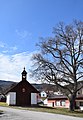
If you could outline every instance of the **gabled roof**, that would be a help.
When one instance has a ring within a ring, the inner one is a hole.
[[[48,96],[48,100],[53,100],[58,99],[56,100],[61,99],[67,99],[67,97],[63,95],[53,95],[49,97]]]
[[[35,93],[39,93],[39,91],[26,80],[27,81],[21,81],[14,86],[6,92],[6,94],[10,92],[14,92],[17,91],[21,84],[24,88],[26,85],[27,89],[29,86],[33,91]]]
[[[67,100],[68,99],[67,96],[63,95],[53,95],[49,97],[48,96],[48,100]],[[79,95],[81,96],[77,96],[76,99],[77,100],[83,100],[83,95]]]

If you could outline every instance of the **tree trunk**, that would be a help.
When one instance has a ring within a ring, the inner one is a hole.
[[[70,111],[74,111],[75,109],[75,103],[76,95],[74,94],[72,95],[71,96],[69,101],[70,103]]]

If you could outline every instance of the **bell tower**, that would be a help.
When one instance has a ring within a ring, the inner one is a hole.
[[[24,69],[22,73],[22,81],[26,81],[27,79],[27,73],[25,69],[25,66]]]

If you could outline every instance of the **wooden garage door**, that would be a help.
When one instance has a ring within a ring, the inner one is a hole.
[[[30,106],[31,104],[31,94],[30,93],[26,94],[24,93],[22,94],[17,94],[17,105],[22,106]]]

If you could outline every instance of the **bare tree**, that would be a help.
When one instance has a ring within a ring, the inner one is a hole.
[[[72,24],[66,25],[64,23],[60,23],[55,27],[53,29],[54,37],[46,38],[42,38],[38,45],[40,49],[41,48],[40,53],[34,54],[32,59],[34,60],[34,67],[32,73],[33,77],[34,75],[36,79],[51,82],[58,86],[62,91],[65,91],[65,93],[67,96],[70,102],[70,110],[73,111],[75,107],[75,102],[77,91],[79,91],[83,86],[83,84],[78,85],[79,81],[82,80],[83,80],[83,22],[81,21],[77,21],[75,20]]]

